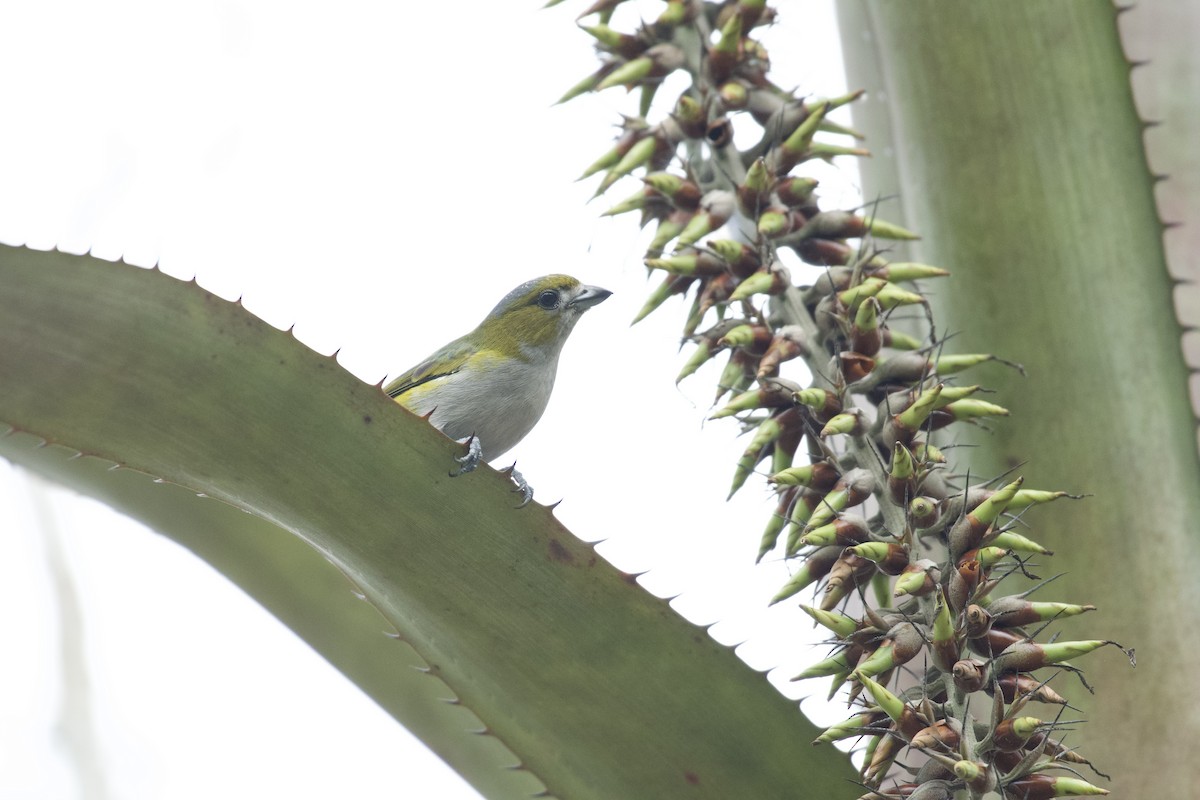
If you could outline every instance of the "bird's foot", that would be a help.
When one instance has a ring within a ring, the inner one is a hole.
[[[508,475],[516,487],[513,491],[522,495],[523,500],[517,507],[518,509],[527,505],[531,502],[533,495],[533,489],[524,478],[522,474],[516,470],[515,462],[510,468],[501,471]]]
[[[458,471],[450,473],[450,477],[457,477],[463,474],[471,472],[476,469],[482,460],[482,448],[478,437],[473,434],[458,441],[467,445],[468,449],[467,454],[456,458],[460,465]]]

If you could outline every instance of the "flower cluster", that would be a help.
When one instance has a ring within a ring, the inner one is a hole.
[[[937,442],[950,441],[954,427],[1009,413],[981,396],[982,386],[955,382],[958,374],[995,356],[943,353],[920,282],[948,275],[936,266],[888,260],[879,242],[917,237],[868,213],[821,208],[813,179],[793,172],[811,160],[868,153],[852,143],[857,133],[830,120],[829,113],[862,93],[827,99],[799,98],[768,80],[769,55],[753,33],[776,18],[764,0],[670,0],[659,18],[627,34],[608,26],[619,0],[598,0],[581,16],[601,55],[601,68],[570,89],[561,100],[618,86],[640,92],[639,115],[625,119],[615,145],[584,172],[601,175],[598,195],[626,176],[639,176],[643,187],[605,212],[610,215],[637,212],[656,228],[644,264],[664,276],[634,321],[654,312],[673,296],[692,297],[682,336],[695,345],[677,380],[683,380],[710,359],[724,358],[714,402],[727,401],[711,418],[738,417],[750,440],[736,467],[731,495],[766,463],[777,503],[758,544],[758,559],[777,551],[795,567],[774,601],[782,602],[815,585],[820,599],[804,610],[834,635],[834,653],[796,678],[832,677],[832,694],[844,688],[857,713],[822,733],[817,743],[864,736],[866,743],[862,773],[869,797],[925,800],[996,793],[1023,800],[1104,793],[1077,772],[1092,765],[1062,742],[1060,711],[1045,719],[1029,714],[1030,703],[1067,709],[1067,700],[1048,684],[1057,675],[1078,670],[1067,663],[1112,641],[1034,641],[1052,623],[1094,607],[1028,599],[1046,580],[1018,594],[1003,594],[1011,576],[1030,576],[1030,559],[1051,553],[1019,531],[1026,510],[1068,495],[1023,487],[1021,478],[974,484],[953,472]],[[661,121],[646,119],[664,78],[680,71],[692,81]],[[811,286],[797,287],[778,255],[787,251],[824,271]],[[733,144],[732,118],[751,118],[762,132],[756,144],[741,150]],[[806,387],[781,375],[791,361],[803,362],[813,377]],[[925,755],[906,774],[896,763],[905,749]],[[848,146],[822,140],[828,136],[852,139]]]

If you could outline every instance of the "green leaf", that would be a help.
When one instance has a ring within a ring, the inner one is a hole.
[[[1097,694],[1071,693],[1089,721],[1067,739],[1130,795],[1165,797],[1193,792],[1187,769],[1173,769],[1159,756],[1200,735],[1200,715],[1167,712],[1193,691],[1187,668],[1200,652],[1188,633],[1195,627],[1200,551],[1200,472],[1193,419],[1153,187],[1113,6],[1107,3],[969,3],[946,15],[943,3],[839,3],[851,81],[877,98],[855,122],[872,139],[894,142],[894,160],[866,177],[867,196],[901,194],[908,224],[924,236],[915,253],[954,272],[954,279],[939,285],[935,299],[938,318],[966,349],[991,351],[1026,365],[1027,380],[999,367],[981,368],[980,377],[1013,414],[992,432],[959,439],[973,445],[972,475],[990,477],[1019,464],[1030,485],[1095,494],[1086,500],[1034,509],[1022,517],[1056,553],[1038,572],[1069,571],[1042,599],[1097,603],[1098,615],[1065,624],[1067,640],[1095,634],[1138,649],[1137,670],[1115,651],[1081,664]],[[1195,221],[1196,197],[1192,195],[1189,223]]]
[[[534,775],[553,795],[572,798],[839,795],[852,772],[844,756],[806,746],[819,733],[765,679],[578,541],[541,505],[518,510],[506,478],[487,468],[454,480],[446,475],[460,447],[335,364],[229,302],[155,271],[54,252],[0,246],[0,419],[20,432],[4,441],[3,455],[101,498],[192,548],[261,601],[490,797],[528,797]],[[494,774],[507,756],[481,741],[503,743],[528,772],[509,781]],[[474,713],[494,738],[463,733],[463,708]],[[442,680],[460,703],[453,707],[432,699],[442,688],[433,678]],[[357,600],[326,558],[357,586],[368,602]],[[417,653],[433,675],[408,674]],[[395,630],[413,651],[373,631]],[[32,448],[39,438],[68,448]],[[90,456],[67,461],[63,451]],[[106,460],[129,469],[108,471]],[[178,486],[157,486],[148,475]]]

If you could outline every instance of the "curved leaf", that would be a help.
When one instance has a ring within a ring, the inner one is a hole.
[[[231,514],[178,490],[158,508],[147,505],[144,489],[123,494],[117,504],[198,551],[286,619],[307,615],[342,591],[316,560],[285,544],[241,554],[234,549],[276,527],[299,536],[341,569],[426,664],[552,794],[572,798],[777,796],[842,792],[851,768],[840,754],[806,747],[817,731],[765,680],[567,532],[542,505],[516,510],[508,481],[488,468],[456,480],[446,475],[458,446],[336,365],[231,303],[160,273],[61,253],[1,247],[0,260],[0,420],[31,434],[197,491],[259,518],[249,526],[205,538],[204,526],[225,527]],[[403,651],[378,648],[356,610],[338,609],[313,632],[298,624],[298,631],[420,736],[431,726],[413,717],[432,711],[424,701],[389,698],[392,663],[410,666]],[[70,480],[91,494],[115,496],[112,473],[81,468]],[[486,767],[472,767],[464,775],[491,797],[527,794],[529,783],[502,785],[479,777]],[[62,474],[63,464],[50,465],[18,442],[4,451],[7,458]],[[435,739],[431,745],[460,768],[455,744]],[[180,525],[202,508],[212,516],[200,526]],[[329,632],[345,624],[354,632],[346,641]]]

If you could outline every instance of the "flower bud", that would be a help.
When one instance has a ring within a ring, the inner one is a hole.
[[[743,485],[758,463],[769,455],[769,447],[784,433],[784,424],[779,416],[771,416],[760,424],[746,449],[738,462],[727,500],[731,498]]]
[[[730,297],[731,303],[747,299],[756,294],[765,294],[771,296],[780,295],[791,286],[790,272],[785,266],[778,262],[774,262],[765,269],[751,275],[740,283]]]
[[[654,236],[648,246],[646,255],[653,257],[660,256],[667,244],[680,233],[693,213],[677,210],[658,222]],[[713,277],[722,277],[720,274]]]
[[[858,664],[851,677],[872,677],[906,663],[923,651],[924,643],[922,633],[910,622],[901,622],[890,629],[878,648]]]
[[[941,571],[936,562],[930,559],[923,559],[912,562],[896,580],[893,587],[893,596],[898,597],[907,595],[918,596],[927,595],[935,589],[940,580]]]
[[[810,387],[793,394],[793,400],[806,406],[813,410],[814,416],[818,422],[828,422],[832,417],[841,412],[842,408],[840,397],[832,391],[815,387]]]
[[[932,497],[919,496],[910,501],[908,509],[909,518],[914,526],[918,528],[927,528],[933,526],[937,521],[940,515],[938,502]]]
[[[870,534],[865,520],[861,517],[854,515],[846,514],[833,521],[819,526],[808,528],[800,540],[801,546],[820,546],[837,545],[848,548],[854,545],[868,540]]]
[[[824,610],[832,610],[847,596],[869,580],[875,571],[875,566],[872,562],[845,550],[830,570],[823,598],[819,607]]]
[[[1032,602],[1015,595],[996,599],[986,607],[993,619],[993,625],[1004,628],[1023,626],[1059,618],[1073,616],[1097,609],[1094,605],[1075,605],[1056,602]]]
[[[822,503],[813,513],[808,522],[808,528],[812,529],[824,525],[838,513],[862,503],[869,497],[875,488],[875,481],[872,473],[865,469],[855,468],[843,474],[833,488],[825,497]],[[866,541],[865,536],[856,541]]]
[[[863,272],[872,277],[879,277],[885,280],[895,282],[918,280],[948,276],[949,272],[943,269],[928,265],[909,262],[891,262],[879,266],[871,267]]]
[[[870,374],[875,364],[875,359],[860,353],[848,351],[841,351],[837,356],[839,371],[844,382],[853,383],[862,379]]]
[[[679,294],[684,294],[694,281],[694,278],[670,275],[662,282],[648,298],[631,323],[631,325],[641,321],[665,302],[669,297]]]
[[[875,562],[882,574],[894,576],[900,574],[910,564],[910,555],[908,550],[903,544],[872,541],[862,543],[850,548],[855,554]]]
[[[809,355],[810,351],[802,325],[785,325],[775,330],[773,337],[758,365],[757,377],[761,380],[766,376],[777,371],[780,364],[793,359]]]
[[[1061,797],[1078,796],[1107,795],[1109,791],[1091,784],[1081,779],[1064,776],[1054,776],[1044,773],[1033,773],[1008,782],[1004,786],[1005,797],[1015,800],[1050,800]]]
[[[919,238],[917,235],[899,226],[874,218],[864,218],[847,211],[824,211],[810,218],[797,234],[798,238],[814,238],[836,239],[859,238],[868,234],[881,239],[914,240]]]
[[[670,200],[675,207],[684,210],[695,210],[700,206],[702,197],[700,188],[696,183],[683,177],[667,172],[655,172],[646,175],[642,178],[643,182]]]
[[[796,383],[777,378],[764,379],[759,388],[739,395],[734,398],[724,407],[709,416],[710,420],[725,418],[744,411],[763,408],[783,408],[792,406],[792,388]]]
[[[948,604],[943,593],[939,587],[936,593],[936,609],[931,634],[930,648],[932,661],[938,669],[948,673],[960,659],[961,650],[958,640],[953,618]]]
[[[831,106],[826,103],[807,110],[807,115],[781,144],[771,149],[767,159],[767,165],[776,175],[784,175],[805,158],[820,123]]]
[[[804,605],[799,607],[817,622],[831,631],[840,638],[845,639],[858,630],[861,626],[859,622],[840,612],[817,609]]]
[[[917,477],[915,464],[911,452],[902,444],[898,442],[894,445],[892,458],[888,475],[888,490],[890,498],[898,505],[904,505],[911,496],[915,494]]]
[[[838,560],[842,551],[842,547],[832,546],[819,549],[813,553],[809,554],[797,571],[770,601],[769,605],[773,605],[791,597],[819,580],[827,574]],[[845,664],[847,671],[851,665]]]
[[[746,84],[738,80],[733,80],[723,83],[718,89],[718,94],[725,111],[734,111],[744,109],[749,101],[749,92]]]
[[[679,236],[679,246],[691,245],[724,225],[733,214],[735,202],[733,193],[727,190],[713,190],[706,193],[701,199],[698,213],[693,216]]]
[[[739,278],[745,278],[757,272],[761,266],[761,262],[756,250],[748,245],[732,240],[720,239],[718,240],[710,240],[705,243],[708,248],[713,251],[727,263],[731,272]]]
[[[1106,645],[1120,646],[1109,640],[1084,640],[1041,644],[1029,641],[1020,641],[1008,647],[996,657],[993,666],[994,671],[998,676],[1010,672],[1029,672],[1051,664],[1069,660],[1091,652]],[[1133,663],[1132,651],[1125,651]]]
[[[784,486],[805,486],[821,492],[827,491],[838,482],[840,475],[835,467],[825,461],[819,461],[811,464],[798,467],[793,467],[779,472],[767,479],[769,484]]]
[[[883,721],[888,719],[887,715],[880,709],[869,709],[825,729],[811,744],[815,745],[828,743],[862,735],[871,730],[876,730]]]
[[[826,239],[811,238],[802,240],[794,246],[797,253],[805,263],[823,267],[839,267],[848,263],[853,257],[855,250],[842,242]],[[837,287],[830,286],[824,294]],[[814,283],[814,288],[819,292],[818,285]],[[848,273],[846,282],[848,286]]]
[[[861,409],[855,409],[837,414],[828,421],[819,433],[820,437],[825,437],[837,434],[844,434],[854,436],[862,435],[866,429],[863,419]]]
[[[974,660],[960,660],[952,666],[952,675],[956,688],[965,693],[970,693],[982,690],[987,682],[985,664]]]
[[[839,651],[833,655],[807,668],[790,680],[794,681],[804,680],[814,677],[824,677],[851,670],[852,666],[847,658],[858,648],[848,648]]]
[[[703,106],[689,95],[684,94],[679,97],[672,117],[678,125],[685,138],[692,139],[699,139],[704,136],[707,126],[707,117]]]
[[[851,330],[850,344],[853,351],[868,356],[873,356],[877,354],[882,346],[883,339],[879,316],[882,310],[878,300],[872,297],[861,303],[855,315]]]
[[[881,684],[865,674],[859,678],[864,687],[869,691],[876,704],[892,720],[896,723],[896,728],[905,741],[929,725],[929,721],[923,718],[921,714],[909,704],[905,703]]]
[[[722,260],[708,253],[693,251],[662,258],[648,258],[643,261],[648,268],[662,270],[674,275],[689,276],[714,276],[724,273],[726,268]]]
[[[997,533],[994,537],[985,537],[991,546],[1002,548],[1009,551],[1033,553],[1044,555],[1053,555],[1053,551],[1027,537],[1009,531]]]
[[[774,187],[775,194],[784,205],[790,208],[803,208],[812,203],[812,196],[818,184],[817,179],[797,176],[785,178],[777,182]],[[813,242],[823,242],[828,240],[817,238]]]
[[[983,541],[984,535],[1004,510],[1023,482],[1023,478],[1018,478],[993,494],[968,514],[963,515],[951,528],[949,535],[949,541],[952,558],[957,559],[969,550],[978,548]]]
[[[635,58],[643,53],[647,47],[647,43],[642,39],[636,36],[619,32],[604,24],[598,24],[593,26],[579,25],[581,29],[594,37],[597,41],[600,48],[627,60]]]
[[[913,747],[919,749],[948,750],[953,751],[958,749],[961,735],[961,723],[952,719],[943,719],[925,728],[913,736],[909,744]]]
[[[1025,716],[1002,720],[996,725],[991,734],[993,747],[1003,752],[1016,752],[1023,749],[1028,740],[1043,724],[1042,720],[1031,716]]]
[[[650,80],[659,79],[684,66],[686,60],[683,51],[673,44],[663,42],[647,49],[644,54],[630,60],[616,68],[597,84],[596,91],[601,91],[605,89],[620,85],[632,86]]]
[[[760,538],[759,548],[755,563],[760,563],[764,556],[775,547],[779,537],[787,523],[789,509],[799,491],[798,487],[788,487],[779,493],[779,500],[775,511],[772,515]]]
[[[1052,704],[1067,705],[1067,700],[1049,687],[1045,682],[1037,680],[1031,676],[1019,673],[1008,673],[998,678],[998,682],[1004,703],[1013,703],[1017,698],[1026,696],[1035,701]]]
[[[785,235],[803,226],[805,219],[802,213],[797,210],[781,206],[770,206],[757,215],[757,230],[763,237],[774,239]]]

